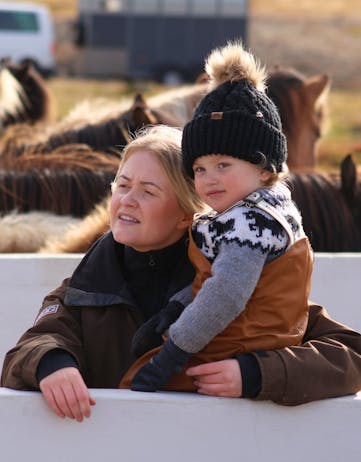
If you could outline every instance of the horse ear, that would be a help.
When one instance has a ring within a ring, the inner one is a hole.
[[[352,205],[356,196],[356,190],[357,186],[356,182],[357,178],[357,172],[355,163],[351,154],[347,154],[344,158],[341,163],[341,191],[346,200],[349,205]]]
[[[5,56],[0,59],[0,63],[1,67],[7,67],[11,65],[11,60],[10,56]]]
[[[325,74],[321,75],[317,75],[307,78],[304,85],[310,98],[315,102],[322,98],[327,98],[331,85],[331,80],[329,76]]]
[[[138,93],[135,97],[133,105],[130,111],[130,114],[134,131],[144,126],[158,123],[155,117],[152,113],[142,94]]]
[[[143,108],[147,107],[147,104],[142,94],[141,93],[137,93],[135,96],[134,101],[132,108],[132,109],[139,108]]]

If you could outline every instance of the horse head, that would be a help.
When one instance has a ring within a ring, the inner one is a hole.
[[[307,78],[299,72],[291,68],[275,67],[269,74],[267,81],[268,95],[278,107],[288,147],[288,166],[291,171],[312,171],[316,165],[318,142],[323,133],[327,114],[327,100],[331,81],[327,75],[317,75]]]
[[[121,117],[121,121],[126,131],[125,136],[128,142],[130,140],[129,135],[130,133],[134,133],[138,130],[148,125],[156,125],[162,123],[161,119],[157,113],[149,107],[142,94],[137,93],[134,98],[133,104],[129,110],[124,113]]]
[[[23,112],[15,122],[21,122],[34,123],[40,121],[45,121],[47,122],[53,119],[53,105],[54,107],[53,97],[43,78],[30,61],[26,61],[20,64],[14,64],[9,60],[5,60],[1,65],[6,68],[18,82],[22,89],[22,97],[24,108]]]

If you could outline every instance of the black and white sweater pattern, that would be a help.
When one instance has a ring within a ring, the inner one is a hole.
[[[252,194],[257,199],[240,201],[222,213],[212,213],[198,217],[194,222],[192,232],[196,244],[212,265],[212,276],[207,279],[193,301],[188,305],[179,318],[169,329],[169,334],[173,342],[185,351],[192,353],[200,351],[210,340],[227,327],[241,312],[254,291],[264,266],[286,252],[291,244],[304,236],[301,216],[291,197],[290,192],[286,186],[280,183],[270,188],[261,189]]]

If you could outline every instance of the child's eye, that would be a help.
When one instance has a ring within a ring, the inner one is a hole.
[[[223,169],[229,166],[230,164],[225,162],[221,162],[218,164],[218,168],[221,169]]]
[[[204,171],[204,168],[199,166],[197,166],[193,168],[194,173],[200,173]]]

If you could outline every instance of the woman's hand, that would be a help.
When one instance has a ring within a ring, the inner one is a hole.
[[[82,377],[78,369],[74,367],[65,367],[47,376],[41,380],[39,386],[50,409],[61,418],[67,417],[81,422],[84,417],[89,418],[91,414],[91,406],[97,404],[91,397]]]
[[[241,372],[238,361],[231,359],[224,360],[200,365],[186,369],[186,374],[194,378],[194,383],[199,393],[212,396],[225,397],[242,397],[242,379]]]

